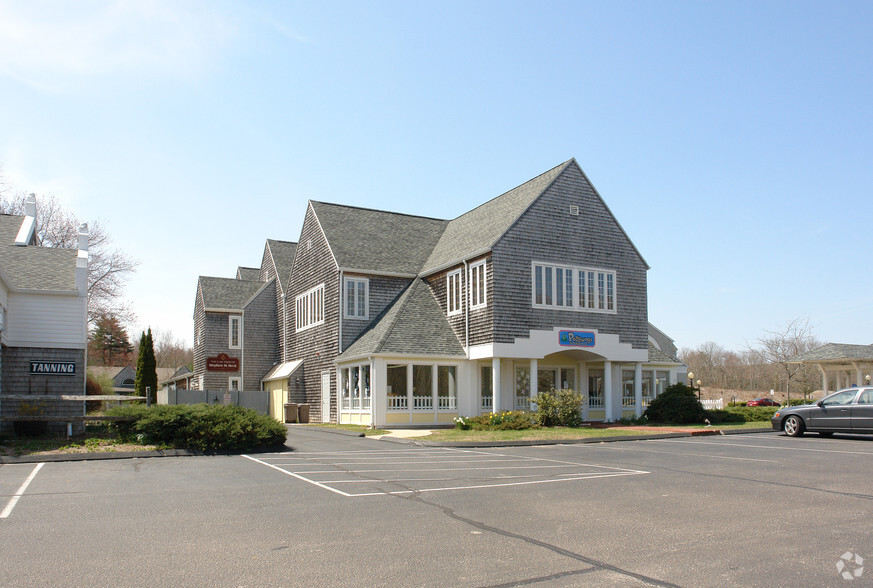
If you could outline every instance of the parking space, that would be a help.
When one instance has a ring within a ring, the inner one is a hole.
[[[395,450],[285,453],[272,455],[246,456],[250,460],[280,471],[292,477],[346,497],[484,489],[511,486],[561,483],[598,478],[643,475],[650,472],[599,464],[583,463],[485,450],[438,448],[428,449],[408,448]]]
[[[0,471],[0,519],[8,518],[23,495],[44,464],[40,463],[37,464],[23,464],[4,466]]]

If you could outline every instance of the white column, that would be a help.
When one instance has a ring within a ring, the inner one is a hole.
[[[816,364],[822,376],[822,385],[823,397],[828,395],[828,375],[826,370],[820,364]]]
[[[500,411],[501,401],[501,359],[496,357],[492,359],[492,391],[493,395],[492,402],[492,413],[496,413]]]
[[[856,371],[856,382],[859,387],[864,384],[863,380],[862,371],[861,367],[859,366],[857,362],[851,362]]]
[[[604,372],[603,387],[605,416],[604,420],[607,422],[614,420],[613,409],[612,373],[612,365],[610,361],[604,361]]]
[[[529,392],[531,397],[532,397],[538,393],[538,359],[530,359],[530,388]],[[536,410],[536,406],[532,401],[530,405],[530,410]]]
[[[584,421],[589,421],[589,394],[588,383],[587,364],[581,363],[577,365],[577,391],[583,395],[582,416]]]
[[[634,382],[635,402],[635,414],[638,419],[642,414],[642,363],[635,363],[634,376],[635,384]]]

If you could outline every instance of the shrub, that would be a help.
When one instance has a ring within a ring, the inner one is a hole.
[[[524,411],[505,411],[498,413],[489,413],[471,417],[459,417],[455,419],[455,427],[464,430],[518,430],[538,427],[532,415],[534,414]]]
[[[557,390],[553,388],[547,392],[542,392],[531,398],[531,402],[536,404],[535,419],[540,426],[550,427],[555,426],[578,427],[582,422],[582,405],[584,398],[582,394],[569,389]]]
[[[747,422],[743,415],[731,410],[730,411],[730,404],[728,409],[716,409],[708,411],[711,423],[718,423]]]
[[[668,387],[664,392],[652,400],[644,414],[649,421],[661,423],[683,424],[702,423],[709,415],[697,399],[693,390],[683,383],[678,383]]]
[[[136,437],[146,443],[162,446],[200,450],[235,449],[251,449],[285,443],[287,429],[273,418],[249,409],[233,406],[197,404],[193,405],[158,405],[147,408],[143,405],[112,408],[108,414],[131,417],[133,422],[116,422],[116,427],[121,437],[129,439]]]
[[[728,413],[736,416],[731,418],[739,417],[742,421],[719,421],[722,422],[762,422],[769,421],[778,409],[778,407],[769,407],[765,406],[757,407],[739,406],[733,407],[729,407],[721,411],[710,411],[711,414],[720,413]],[[712,420],[715,421],[714,417]]]

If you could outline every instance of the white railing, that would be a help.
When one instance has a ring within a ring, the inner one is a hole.
[[[531,405],[530,397],[524,396],[515,396],[515,410],[530,410],[530,403]]]
[[[350,401],[349,397],[343,397],[342,400],[342,408],[346,410],[350,409]]]
[[[708,410],[723,409],[724,405],[723,398],[717,399],[705,399],[701,400],[703,407]]]
[[[420,410],[433,410],[433,398],[429,396],[413,396],[413,409]]]
[[[493,407],[493,396],[483,396],[481,399],[481,410],[491,411]]]
[[[442,410],[456,410],[456,397],[438,397],[438,408]]]
[[[634,407],[635,405],[635,397],[631,396],[623,396],[622,399],[622,406],[625,407]]]
[[[604,400],[602,396],[589,396],[589,408],[604,408]]]
[[[388,410],[406,410],[408,406],[407,403],[407,397],[403,396],[390,396],[387,398],[388,402]]]

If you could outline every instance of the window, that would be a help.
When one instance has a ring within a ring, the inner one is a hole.
[[[441,365],[437,367],[437,392],[438,408],[442,410],[457,410],[457,368],[454,366],[445,366]]]
[[[447,274],[447,314],[450,315],[460,313],[462,309],[461,282],[461,270],[457,270]]]
[[[569,267],[533,262],[532,301],[534,307],[544,307],[613,313],[616,311],[615,272],[577,267]]]
[[[622,370],[622,380],[623,384],[622,393],[622,407],[635,407],[635,374],[633,370]]]
[[[483,307],[487,305],[486,290],[486,264],[484,260],[470,266],[470,277],[469,281],[470,293],[470,305],[471,309]]]
[[[324,322],[324,283],[295,298],[296,300],[296,330],[301,331]]]
[[[228,381],[228,391],[240,391],[240,377],[230,377]]]
[[[604,376],[604,369],[590,369],[588,371],[589,393],[589,408],[600,409],[604,407],[603,382]]]
[[[387,397],[389,410],[405,410],[408,408],[407,397],[407,365],[389,365],[387,367]]]
[[[642,374],[642,406],[645,407],[649,406],[650,402],[654,398],[653,394],[654,386],[654,373],[651,371],[644,371]]]
[[[368,280],[363,278],[345,278],[345,295],[344,312],[346,318],[357,318],[368,319]]]
[[[229,348],[234,349],[240,349],[240,336],[241,316],[231,315],[229,318]]]
[[[492,380],[493,374],[491,366],[480,366],[480,370],[481,378],[480,382],[481,398],[481,402],[480,406],[482,411],[491,411],[493,407],[493,391]]]
[[[530,368],[526,366],[517,366],[515,370],[515,410],[530,410]]]
[[[413,375],[413,409],[420,410],[433,410],[433,369],[431,365],[412,365]]]

